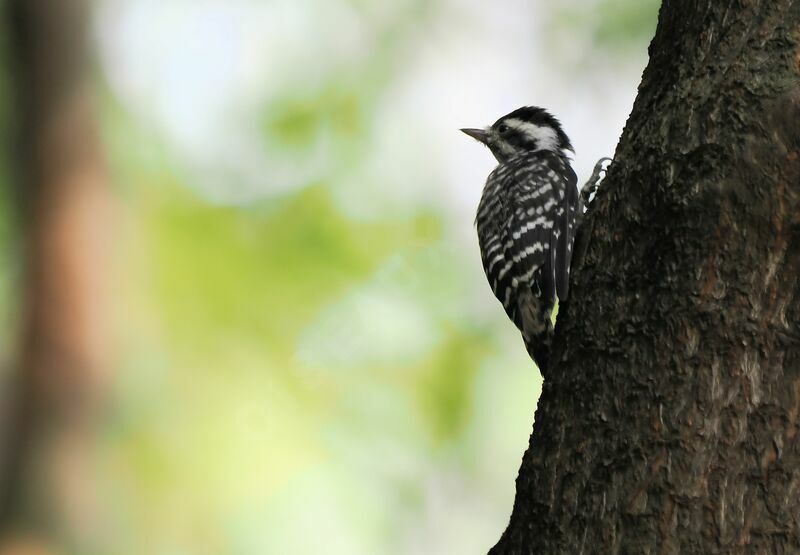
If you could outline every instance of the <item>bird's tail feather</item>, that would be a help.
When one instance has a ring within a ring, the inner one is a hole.
[[[549,362],[551,347],[553,332],[552,326],[548,326],[548,329],[543,333],[536,336],[526,336],[523,332],[523,338],[528,354],[537,365],[542,375],[546,377]]]
[[[552,308],[552,303],[545,302],[541,297],[535,295],[531,290],[519,296],[518,305],[520,317],[522,323],[521,330],[527,351],[538,367],[543,376],[546,375],[554,329],[551,318]]]

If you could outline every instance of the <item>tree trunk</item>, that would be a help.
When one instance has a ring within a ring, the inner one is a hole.
[[[517,495],[509,526],[491,553],[800,553],[800,283],[800,0],[665,0],[637,99],[601,193],[582,227],[588,250],[575,269],[571,297],[559,314],[553,361],[538,407],[534,429],[517,479]]]
[[[69,545],[71,540],[97,525],[92,510],[91,429],[102,383],[107,341],[104,315],[106,282],[107,225],[110,205],[99,135],[92,113],[87,40],[87,9],[84,0],[9,0],[4,8],[8,16],[14,91],[16,190],[24,262],[20,316],[20,346],[9,394],[4,396],[0,450],[0,553],[30,552],[29,540],[18,541],[20,536],[42,543]]]

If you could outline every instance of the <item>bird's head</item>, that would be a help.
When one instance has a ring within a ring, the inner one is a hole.
[[[568,150],[575,152],[559,121],[544,109],[537,107],[522,107],[500,118],[492,125],[484,129],[466,128],[461,131],[486,145],[492,152],[496,158],[501,163],[516,155],[528,152],[546,150],[561,154]]]

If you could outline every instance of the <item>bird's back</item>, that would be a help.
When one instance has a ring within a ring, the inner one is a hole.
[[[521,293],[527,297],[530,293],[551,309],[556,297],[563,299],[568,295],[569,271],[575,227],[580,209],[580,199],[576,186],[577,179],[566,157],[550,151],[537,151],[522,154],[498,165],[488,178],[478,207],[476,223],[483,266],[491,288],[511,319],[522,331],[523,325],[521,310],[517,304]]]

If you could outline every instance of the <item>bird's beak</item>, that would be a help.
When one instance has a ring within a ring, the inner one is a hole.
[[[469,128],[462,128],[461,131],[471,137],[486,145],[489,138],[489,135],[487,131],[483,129]]]

